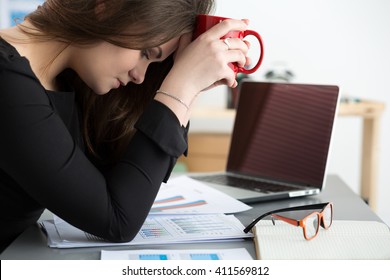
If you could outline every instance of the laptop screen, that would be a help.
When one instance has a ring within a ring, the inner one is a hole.
[[[261,177],[267,179],[313,186],[322,186],[324,178],[333,126],[337,107],[339,90],[337,86],[269,83],[245,81],[241,86],[239,99],[228,160],[227,171],[237,173]]]

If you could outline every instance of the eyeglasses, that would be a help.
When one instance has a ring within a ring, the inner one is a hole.
[[[331,226],[333,218],[333,204],[329,202],[328,203],[324,203],[300,206],[280,209],[268,212],[262,215],[257,218],[243,230],[247,233],[262,219],[268,216],[281,220],[295,226],[303,227],[303,233],[306,240],[310,240],[317,236],[320,226],[327,230]],[[318,213],[317,211],[311,213],[302,219],[298,220],[290,218],[276,214],[276,213],[293,211],[300,210],[316,210],[321,209]],[[275,226],[274,220],[272,221]]]

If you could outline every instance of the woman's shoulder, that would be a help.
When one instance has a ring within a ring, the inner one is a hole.
[[[0,81],[1,79],[1,72],[7,72],[13,76],[19,76],[21,75],[26,78],[26,77],[35,79],[36,78],[27,59],[19,54],[17,50],[0,36]]]
[[[9,62],[11,62],[15,57],[19,56],[15,48],[6,41],[0,36],[0,62],[4,63]]]

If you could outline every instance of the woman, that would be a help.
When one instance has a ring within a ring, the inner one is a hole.
[[[36,222],[45,208],[49,210],[80,229],[113,242],[123,242],[132,240],[145,220],[162,182],[167,180],[177,158],[187,151],[187,129],[192,103],[198,94],[208,88],[221,84],[236,87],[235,75],[227,63],[236,62],[242,66],[247,65],[247,43],[237,39],[231,39],[228,47],[220,38],[230,30],[245,30],[247,21],[229,20],[216,26],[191,43],[191,35],[197,14],[211,12],[214,0],[48,0],[18,26],[0,31],[0,221],[2,229],[0,233],[0,251],[25,229]]]

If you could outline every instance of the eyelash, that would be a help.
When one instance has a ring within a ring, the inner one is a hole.
[[[149,50],[142,50],[141,54],[142,56],[143,57],[144,57],[149,60],[150,59],[150,55],[148,51]]]

